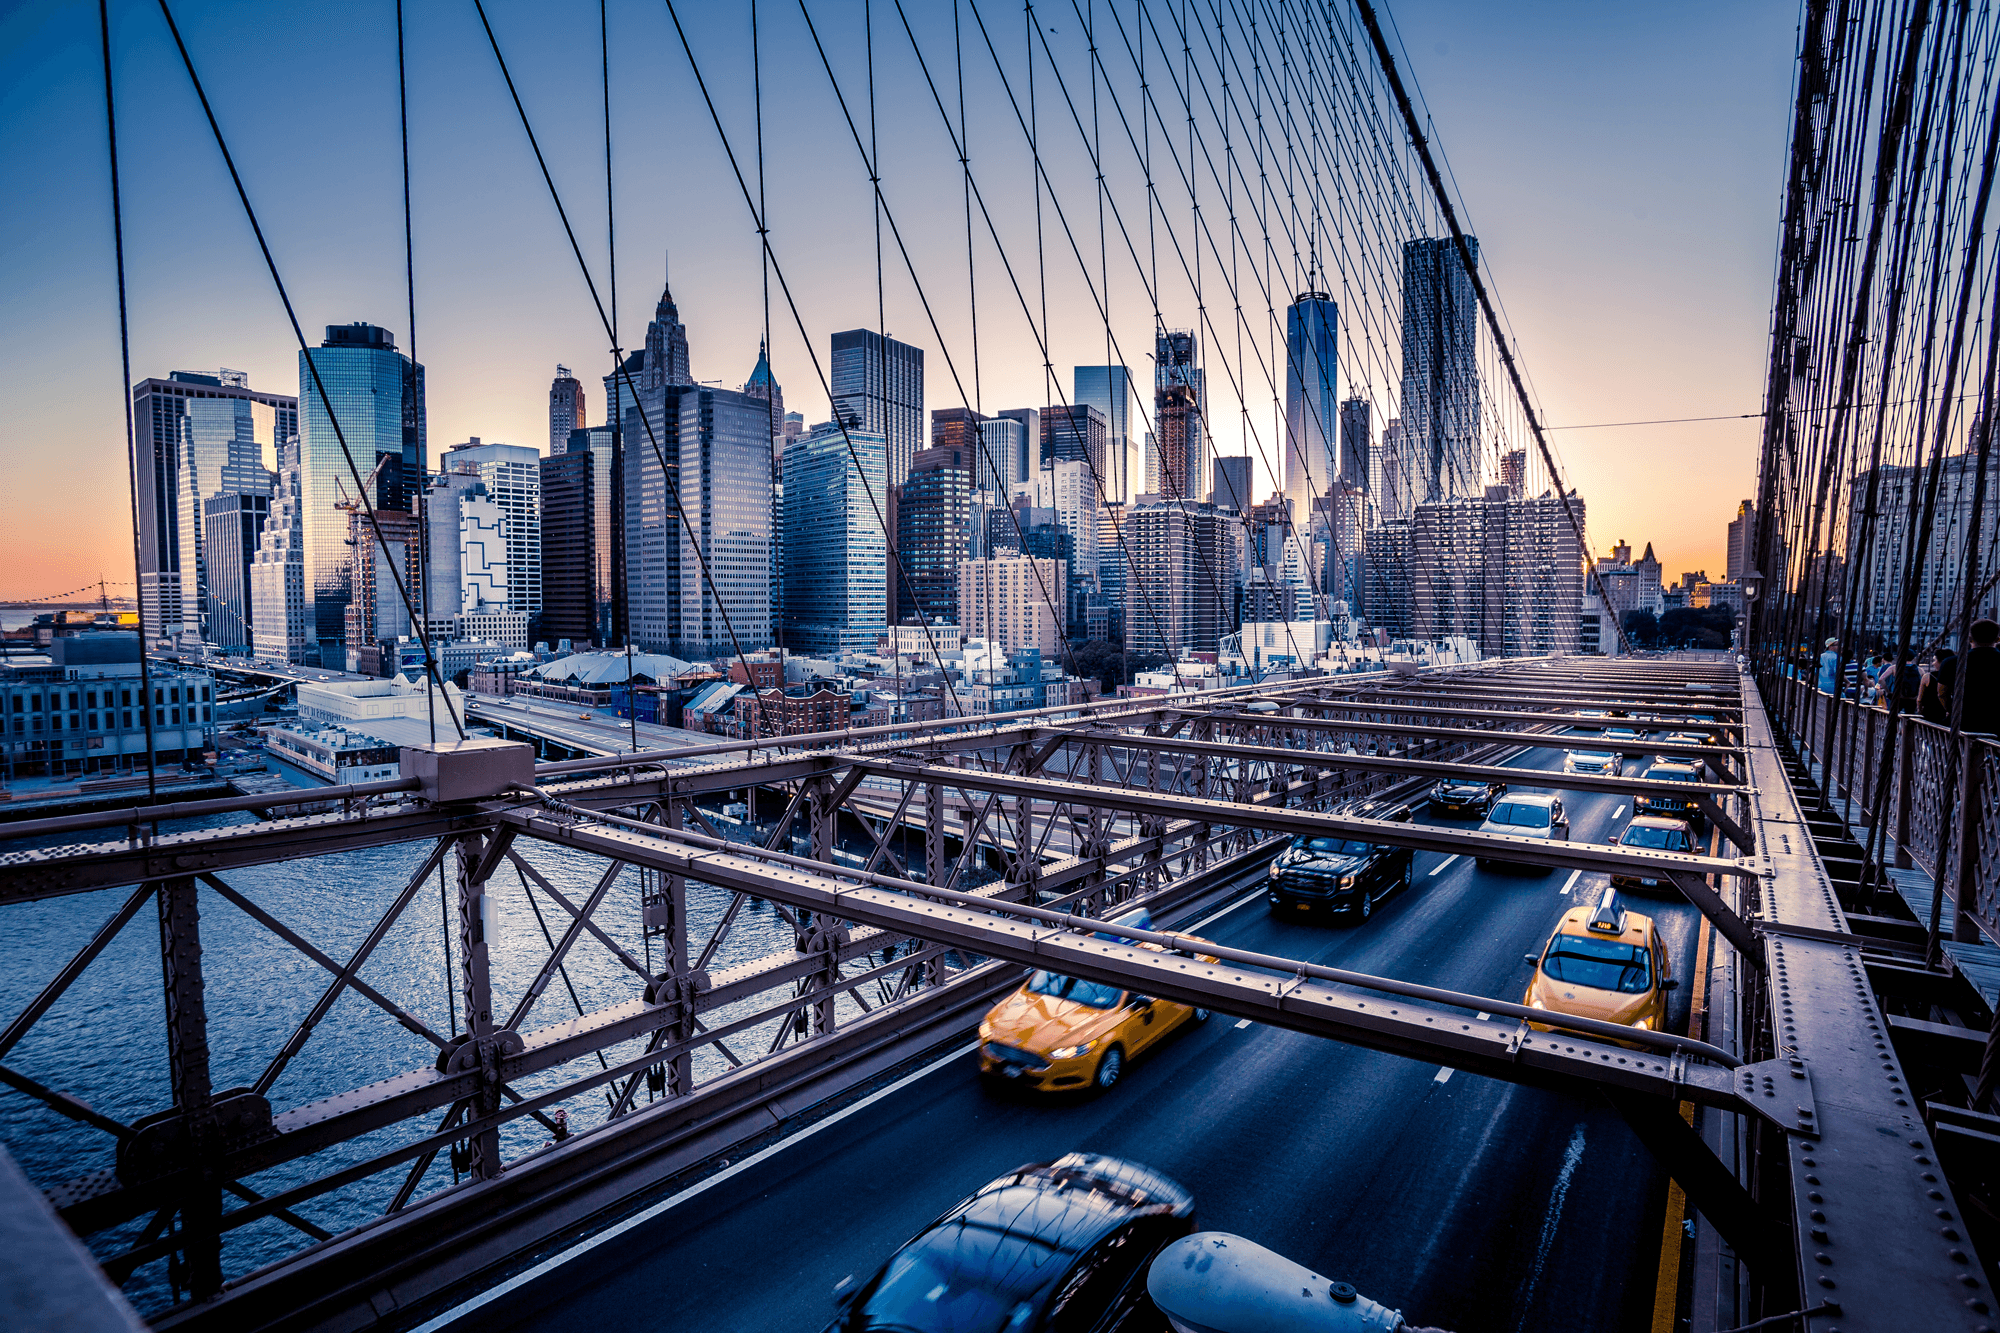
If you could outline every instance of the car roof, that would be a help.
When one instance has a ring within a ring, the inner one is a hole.
[[[1139,1164],[1097,1154],[1073,1153],[1048,1163],[1030,1164],[989,1184],[939,1221],[941,1225],[955,1221],[976,1225],[1068,1253],[1087,1249],[1140,1210],[1160,1210],[1183,1216],[1192,1214],[1193,1197],[1176,1182]]]
[[[1603,939],[1609,937],[1608,932],[1594,931],[1589,928],[1589,920],[1595,909],[1592,905],[1584,905],[1565,912],[1554,934]],[[1648,938],[1653,926],[1653,918],[1624,908],[1622,912],[1626,928],[1618,938],[1643,942]]]
[[[1657,760],[1649,766],[1649,772],[1656,769],[1667,768],[1686,770],[1690,772],[1697,772],[1697,766],[1690,761],[1680,758],[1662,758]]]
[[[1559,799],[1554,794],[1538,793],[1508,792],[1507,797],[1510,802],[1552,806]]]
[[[1664,816],[1638,815],[1631,820],[1628,827],[1676,828],[1685,830],[1689,829],[1688,821]]]

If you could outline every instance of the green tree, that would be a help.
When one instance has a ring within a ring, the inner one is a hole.
[[[1634,609],[1623,614],[1622,623],[1626,638],[1635,646],[1650,647],[1656,645],[1659,639],[1661,627],[1658,619],[1652,611],[1647,609]]]

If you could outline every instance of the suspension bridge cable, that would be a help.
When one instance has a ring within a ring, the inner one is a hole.
[[[168,0],[158,2],[252,229],[302,354],[302,360],[334,432],[378,550],[386,554],[389,549],[374,502],[366,495],[366,485],[341,427],[324,382],[308,346],[293,305],[217,119],[168,4]],[[437,679],[436,660],[429,641],[429,631],[395,560],[385,560],[399,597],[425,653],[431,687],[442,689]],[[465,729],[458,710],[447,709],[460,740],[465,739]]]
[[[118,300],[122,399],[126,428],[135,574],[135,601],[139,623],[141,710],[147,753],[148,804],[157,804],[157,756],[154,703],[150,675],[150,655],[146,641],[144,563],[138,492],[138,456],[132,403],[129,324],[122,225],[122,199],[117,147],[117,129],[111,45],[107,0],[98,0],[103,65],[109,177],[113,227],[115,271]]]

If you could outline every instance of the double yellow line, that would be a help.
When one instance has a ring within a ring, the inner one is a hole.
[[[1680,1183],[1670,1177],[1664,1219],[1651,1333],[1676,1333],[1687,1201]],[[1706,993],[1708,984],[1712,926],[1705,915],[1701,918],[1695,956],[1688,1035],[1706,1040]],[[1692,1126],[1693,1104],[1684,1100],[1678,1107],[1683,1120]],[[1719,854],[1720,832],[1712,829],[1710,854]]]

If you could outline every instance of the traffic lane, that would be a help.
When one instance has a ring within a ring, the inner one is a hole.
[[[1561,1192],[1629,1215],[1612,1248],[1643,1274],[1648,1237],[1657,1248],[1657,1172],[1614,1116],[1558,1095],[1458,1076],[1458,1092],[1436,1081],[1436,1067],[1268,1028],[1216,1022],[1177,1037],[1135,1064],[1117,1094],[1095,1101],[994,1100],[973,1086],[969,1057],[870,1109],[871,1113],[777,1154],[731,1184],[732,1205],[718,1215],[694,1202],[648,1226],[640,1259],[627,1246],[560,1269],[535,1303],[572,1293],[535,1325],[579,1328],[642,1306],[665,1266],[710,1327],[809,1327],[825,1317],[830,1284],[849,1271],[865,1274],[926,1222],[983,1182],[1025,1161],[1083,1147],[1125,1154],[1178,1174],[1195,1190],[1206,1224],[1237,1228],[1327,1271],[1366,1272],[1386,1299],[1414,1301],[1474,1270],[1484,1291],[1514,1293],[1523,1309],[1558,1300],[1579,1326],[1616,1326],[1633,1295],[1631,1274],[1607,1272],[1595,1231],[1567,1246],[1560,1221],[1528,1247],[1516,1227],[1494,1225],[1490,1212],[1504,1203],[1506,1219]],[[1436,857],[1418,857],[1419,890],[1394,896],[1369,924],[1351,931],[1268,917],[1259,895],[1202,932],[1224,943],[1508,998],[1526,984],[1521,952],[1539,947],[1565,902],[1553,877],[1480,870],[1462,858],[1432,877]],[[1343,1205],[1373,1192],[1427,1203],[1386,1232],[1378,1209]],[[1616,798],[1585,797],[1571,817],[1581,832],[1616,822]],[[1579,1123],[1598,1148],[1585,1175],[1570,1145]],[[1462,1328],[1506,1327],[1473,1311],[1457,1316]],[[1413,1273],[1410,1253],[1451,1273]],[[1340,1195],[1323,1197],[1325,1181],[1342,1182]],[[775,1262],[769,1238],[784,1238]]]
[[[730,1203],[717,1213],[693,1205],[670,1212],[615,1258],[595,1252],[562,1274],[571,1298],[540,1310],[510,1298],[507,1311],[519,1327],[586,1329],[651,1307],[662,1291],[674,1291],[681,1314],[653,1326],[680,1326],[696,1310],[704,1327],[739,1329],[812,1328],[829,1315],[831,1284],[851,1272],[864,1277],[909,1236],[976,1187],[1026,1161],[1050,1158],[1080,1148],[1131,1157],[1167,1171],[1194,1189],[1203,1223],[1242,1231],[1311,1263],[1325,1245],[1314,1233],[1331,1204],[1327,1185],[1352,1175],[1407,1118],[1407,1100],[1421,1097],[1433,1074],[1428,1066],[1256,1026],[1245,1029],[1216,1018],[1171,1038],[1139,1061],[1115,1094],[1100,1098],[1031,1099],[982,1089],[966,1056],[857,1117],[770,1159],[731,1183]]]
[[[1117,1093],[1095,1101],[992,1098],[974,1086],[969,1056],[872,1108],[865,1124],[843,1125],[775,1156],[731,1184],[731,1206],[717,1215],[697,1204],[677,1209],[646,1229],[647,1255],[592,1256],[556,1275],[573,1294],[532,1324],[575,1329],[640,1306],[668,1275],[709,1327],[810,1327],[827,1314],[830,1284],[849,1271],[863,1274],[966,1192],[1022,1162],[1082,1147],[1130,1156],[1175,1174],[1195,1191],[1204,1224],[1239,1230],[1324,1271],[1366,1275],[1371,1295],[1414,1307],[1474,1276],[1487,1297],[1448,1328],[1511,1328],[1502,1315],[1556,1301],[1575,1327],[1615,1327],[1650,1295],[1631,1291],[1658,1236],[1658,1174],[1613,1116],[1556,1094],[1512,1088],[1457,1076],[1458,1092],[1436,1082],[1436,1067],[1272,1029],[1217,1020],[1176,1037],[1135,1063]],[[1435,893],[1398,895],[1387,914],[1354,931],[1270,920],[1257,898],[1202,931],[1209,938],[1448,985],[1456,968],[1503,977],[1557,894],[1521,876],[1495,877],[1459,863]],[[1578,1201],[1569,1217],[1623,1213],[1620,1226],[1565,1230],[1560,1219],[1524,1240],[1516,1223],[1530,1205],[1544,1208],[1559,1192]],[[1399,1214],[1355,1203],[1376,1195],[1423,1201]],[[1431,916],[1455,917],[1462,929],[1437,935]],[[1596,1151],[1570,1152],[1578,1123]]]

